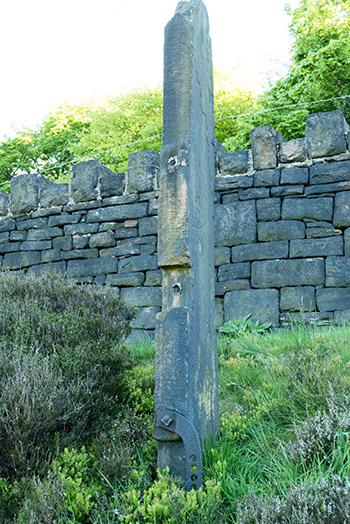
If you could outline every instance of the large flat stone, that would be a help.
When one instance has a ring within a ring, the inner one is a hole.
[[[11,181],[10,207],[12,214],[17,215],[24,214],[36,209],[37,209],[38,205],[39,185],[38,174],[24,174],[22,175],[18,175],[12,178]]]
[[[72,278],[77,277],[94,276],[112,273],[117,273],[117,259],[113,257],[102,257],[100,258],[96,258],[84,260],[72,260],[68,261],[67,268],[67,276]]]
[[[226,293],[224,300],[224,313],[226,322],[250,314],[252,319],[261,323],[270,322],[275,325],[278,324],[279,318],[279,291],[275,289],[264,290],[266,289],[250,289],[248,290],[236,290]]]
[[[218,268],[218,281],[225,281],[238,279],[245,278],[250,278],[250,262],[245,262],[243,263],[231,264],[227,264],[223,265]]]
[[[331,256],[326,259],[326,287],[345,287],[350,286],[350,257],[343,257]]]
[[[338,236],[322,238],[307,239],[301,240],[291,240],[290,245],[290,258],[313,257],[327,256],[334,255],[343,255],[343,238]]]
[[[312,198],[308,199],[304,198],[285,198],[282,205],[282,219],[295,219],[299,220],[306,219],[310,219],[328,221],[332,221],[333,211],[333,199],[330,197],[325,197],[321,198]]]
[[[156,270],[158,267],[157,257],[152,255],[139,255],[141,256],[136,256],[119,260],[118,267],[118,273],[152,270]]]
[[[231,153],[227,153],[219,156],[218,161],[218,169],[222,176],[229,175],[233,175],[246,173],[249,169],[249,150],[244,150]]]
[[[280,142],[280,148],[279,155],[281,163],[298,162],[303,162],[306,158],[306,148],[305,139],[295,139],[290,141]]]
[[[157,179],[159,172],[159,153],[153,150],[147,150],[138,152],[129,155],[128,172],[128,184],[127,189],[128,193],[136,193],[155,190],[158,186]]]
[[[41,253],[36,251],[30,251],[26,252],[22,252],[10,253],[5,254],[2,265],[2,269],[20,269],[28,267],[37,264],[41,263]]]
[[[345,227],[350,226],[350,191],[343,191],[345,192],[340,192],[335,195],[334,214],[333,223],[335,227]]]
[[[255,203],[252,201],[245,201],[243,202],[236,202],[228,204],[223,204],[215,206],[214,217],[214,235],[216,247],[227,246],[232,246],[254,242],[256,239],[256,216]]]
[[[138,310],[136,314],[134,319],[130,322],[131,327],[135,329],[155,329],[156,319],[156,314],[160,311],[160,307],[143,307]]]
[[[320,285],[324,284],[325,279],[324,268],[324,260],[321,258],[313,258],[311,259],[277,260],[257,261],[252,263],[251,272],[251,279],[252,287],[261,288],[295,286]]]
[[[280,183],[284,185],[285,184],[291,185],[296,184],[308,184],[309,173],[308,172],[308,168],[304,167],[290,167],[282,170]]]
[[[350,163],[349,159],[344,161],[330,162],[317,163],[311,166],[310,167],[310,184],[323,184],[332,183],[350,180]]]
[[[142,217],[147,216],[147,210],[148,206],[147,201],[143,203],[139,203],[120,205],[119,206],[107,207],[87,211],[87,222],[106,222],[119,221],[129,219],[138,218]]]
[[[282,221],[258,222],[258,240],[262,242],[269,241],[277,241],[293,239],[300,239],[305,238],[305,225],[303,222],[295,220],[280,220]]]
[[[100,192],[102,198],[114,196],[123,194],[125,187],[125,173],[116,173],[110,172],[101,178],[100,185]]]
[[[239,262],[259,260],[277,259],[286,258],[288,257],[288,241],[281,241],[279,242],[271,242],[257,243],[233,247],[231,251],[232,255],[232,262]]]
[[[272,126],[261,126],[256,128],[251,131],[251,140],[254,169],[259,170],[274,168],[277,166],[277,153],[278,145],[285,140],[282,135],[271,127]]]
[[[236,189],[249,188],[253,186],[253,175],[225,175],[227,176],[217,175],[214,180],[215,186],[215,190],[217,191],[232,190]]]
[[[52,183],[46,187],[41,190],[40,195],[40,203],[42,208],[46,208],[58,206],[63,206],[68,203],[69,193],[69,184],[66,183],[62,184],[58,184]]]
[[[311,286],[300,286],[296,287],[287,287],[281,288],[280,303],[280,307],[281,311],[313,311],[315,308],[315,288]]]
[[[335,155],[345,152],[347,148],[346,144],[345,135],[348,131],[349,127],[345,120],[342,112],[338,110],[330,112],[312,114],[308,116],[306,125],[305,134],[307,148],[308,154],[310,158],[317,158]]]
[[[145,278],[143,273],[139,272],[134,272],[132,273],[127,273],[111,274],[107,275],[106,280],[106,285],[122,287],[127,286],[139,286],[143,284]]]
[[[72,168],[71,177],[71,196],[75,203],[81,203],[96,200],[98,196],[98,190],[97,188],[99,179],[109,174],[113,173],[112,171],[95,160],[88,160],[74,165]]]
[[[162,296],[162,292],[160,287],[142,287],[138,288],[122,288],[120,294],[120,298],[127,306],[138,307],[151,307],[149,306],[159,307],[161,306]]]
[[[333,311],[338,311],[350,309],[350,288],[323,288],[316,291],[316,300],[318,309],[322,312]]]
[[[257,171],[254,175],[254,186],[257,187],[265,187],[278,186],[279,184],[281,170],[279,169],[266,169],[268,170]]]
[[[219,266],[230,263],[231,255],[231,251],[229,247],[220,247],[214,249],[214,264],[215,266]]]

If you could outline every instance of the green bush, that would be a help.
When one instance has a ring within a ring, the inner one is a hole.
[[[88,437],[97,433],[110,418],[116,416],[127,390],[127,379],[124,372],[131,367],[131,359],[122,342],[128,332],[132,311],[119,303],[115,290],[93,286],[79,286],[56,274],[44,274],[40,278],[28,277],[18,274],[3,273],[0,277],[0,477],[19,478],[27,472],[43,473],[49,461],[62,447],[80,444]]]

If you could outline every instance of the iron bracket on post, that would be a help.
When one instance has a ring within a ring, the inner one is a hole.
[[[159,441],[172,441],[176,440],[176,436],[180,437],[183,442],[185,450],[186,476],[185,490],[189,492],[192,488],[199,489],[202,485],[203,479],[202,453],[200,440],[196,431],[190,421],[178,413],[164,408],[159,408],[156,413],[155,426],[155,438]],[[172,436],[167,436],[166,432],[170,432]],[[160,429],[161,431],[156,431]]]

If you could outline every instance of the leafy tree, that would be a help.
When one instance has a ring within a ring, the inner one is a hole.
[[[288,5],[286,9],[291,17],[290,30],[295,40],[292,49],[292,63],[288,74],[280,80],[258,99],[258,108],[263,113],[250,118],[240,120],[237,135],[228,140],[227,145],[233,149],[238,149],[249,146],[250,140],[250,129],[258,125],[270,124],[288,139],[303,136],[307,116],[312,113],[341,109],[350,122],[350,99],[338,100],[313,104],[312,102],[319,100],[339,97],[350,94],[350,5],[348,0],[301,0],[299,6],[292,11]],[[308,104],[268,112],[264,112],[278,107],[299,104]]]

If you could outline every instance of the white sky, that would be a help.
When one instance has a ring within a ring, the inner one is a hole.
[[[163,40],[164,27],[174,13],[178,0],[0,0],[0,139],[4,134],[13,135],[14,129],[26,124],[32,126],[39,124],[50,108],[62,102],[75,103],[105,94],[117,95],[122,89],[128,89],[141,85],[152,87],[162,82]],[[284,13],[284,4],[289,3],[294,9],[299,0],[204,0],[209,14],[213,52],[214,68],[218,70],[230,69],[240,64],[243,74],[258,85],[263,75],[287,62],[291,39],[288,32],[289,17]]]

